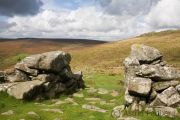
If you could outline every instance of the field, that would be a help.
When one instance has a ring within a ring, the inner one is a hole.
[[[117,120],[117,118],[112,117],[111,113],[113,108],[119,105],[123,105],[124,89],[124,83],[123,62],[125,58],[129,55],[131,45],[136,44],[142,44],[154,47],[161,51],[164,55],[163,60],[167,61],[168,65],[180,69],[180,30],[172,31],[171,30],[157,33],[154,32],[141,35],[137,37],[125,40],[121,40],[113,42],[92,41],[74,40],[76,41],[71,40],[67,41],[68,40],[58,40],[60,41],[49,39],[27,39],[4,41],[2,40],[0,43],[0,70],[12,67],[15,63],[23,58],[32,54],[36,54],[44,52],[56,50],[60,50],[65,51],[70,53],[72,57],[71,66],[73,71],[82,70],[84,74],[83,78],[85,81],[87,87],[96,89],[97,91],[93,93],[89,93],[87,89],[78,91],[78,94],[82,94],[85,96],[81,98],[75,97],[72,95],[63,95],[59,97],[59,98],[41,101],[28,101],[16,100],[15,98],[11,97],[4,93],[0,93],[0,113],[10,110],[14,110],[14,115],[0,115],[0,120],[17,120],[21,119],[30,120],[53,120],[56,118],[61,118],[64,120],[107,120]],[[150,114],[145,113],[136,115],[132,113],[128,114],[128,116],[124,110],[124,115],[127,117],[131,117],[133,116],[142,120],[157,120],[161,119],[166,120],[180,120],[180,114],[177,118],[162,117],[158,116],[154,113]],[[105,113],[102,113],[94,111],[90,111],[81,107],[85,104],[92,105],[104,109],[109,110]],[[63,114],[44,111],[42,109],[46,108],[54,108],[63,110]],[[67,98],[72,99],[78,104],[73,106],[74,102],[69,102],[64,104],[58,105],[53,105],[58,101],[66,101]],[[108,90],[108,93],[103,95],[98,93],[98,88],[102,88]],[[84,98],[99,98],[101,101],[88,101]],[[120,95],[116,96],[112,96],[113,91],[118,91]],[[111,104],[101,104],[102,100]],[[27,113],[33,111],[37,115]],[[180,112],[180,109],[177,110]]]

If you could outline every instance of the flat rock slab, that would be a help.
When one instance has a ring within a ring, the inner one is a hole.
[[[42,109],[43,111],[47,111],[52,112],[59,113],[63,114],[63,111],[59,109],[55,109],[45,108],[47,109]]]
[[[99,94],[107,94],[108,92],[109,91],[103,88],[99,88],[98,91]]]
[[[14,111],[13,110],[9,110],[3,113],[0,114],[4,115],[13,115],[14,113]]]
[[[83,98],[86,100],[95,101],[102,100],[100,98]]]
[[[74,93],[73,95],[74,97],[78,97],[83,98],[84,96],[84,94],[82,94]]]
[[[107,110],[99,108],[99,107],[92,106],[90,105],[85,104],[81,106],[83,107],[82,108],[88,109],[94,111],[105,113],[107,112]]]

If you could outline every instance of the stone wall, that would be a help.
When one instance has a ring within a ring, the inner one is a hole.
[[[165,61],[162,61],[162,57],[163,57],[162,53],[156,49],[148,46],[135,44],[136,45],[132,45],[131,49],[131,53],[129,57],[125,58],[124,62],[125,72],[125,92],[124,103],[126,107],[131,107],[129,108],[133,111],[135,110],[142,111],[143,106],[147,106],[146,107],[147,112],[150,108],[156,108],[157,112],[160,108],[164,113],[168,112],[164,110],[170,110],[169,107],[180,107],[180,80],[178,80],[180,77],[180,71],[174,68],[170,67],[167,66]],[[173,113],[178,113],[176,109],[172,109],[176,111]],[[171,115],[168,116],[172,116],[172,113]]]
[[[9,69],[4,71],[0,71],[0,81],[4,84],[0,84],[0,91],[4,91],[18,99],[44,99],[53,98],[58,96],[63,93],[68,94],[75,92],[79,89],[81,88],[85,88],[85,84],[83,79],[82,78],[82,71],[76,72],[77,73],[72,73],[71,68],[69,65],[71,60],[71,58],[70,54],[65,52],[59,51],[51,51],[53,52],[48,52],[40,54],[34,55],[32,55],[23,59],[18,63],[15,65],[13,69]]]

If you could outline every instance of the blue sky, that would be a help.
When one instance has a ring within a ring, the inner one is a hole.
[[[29,37],[46,38],[71,38],[92,39],[110,41],[112,41],[129,38],[137,36],[143,33],[154,31],[160,31],[170,29],[180,29],[180,0],[12,0],[0,0],[0,37],[11,38]]]

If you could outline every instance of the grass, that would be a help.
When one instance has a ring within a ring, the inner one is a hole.
[[[133,44],[142,44],[157,48],[157,49],[163,53],[163,60],[167,61],[167,63],[179,69],[180,69],[180,30],[175,30],[177,31],[167,31],[155,33],[149,33],[133,38],[125,40],[121,40],[114,42],[107,43],[89,48],[84,49],[82,50],[72,51],[71,53],[73,60],[72,58],[71,66],[81,68],[90,66],[90,67],[95,69],[96,70],[109,70],[109,67],[116,67],[123,66],[123,62],[126,57],[130,55],[130,49]]]
[[[1,120],[5,120],[9,119],[14,120],[21,119],[23,118],[27,120],[36,119],[47,120],[51,120],[57,118],[63,118],[63,120],[75,120],[80,119],[78,120],[83,120],[85,119],[90,120],[92,116],[97,120],[116,120],[111,115],[112,110],[114,106],[106,105],[100,105],[99,101],[98,101],[93,105],[104,109],[106,109],[109,111],[106,113],[101,113],[92,111],[85,109],[81,108],[83,104],[91,104],[83,99],[85,98],[78,98],[74,97],[71,95],[68,96],[64,95],[60,96],[57,100],[63,100],[67,98],[67,97],[74,98],[74,100],[80,105],[72,105],[72,103],[64,104],[57,106],[48,106],[49,109],[50,108],[57,108],[63,110],[64,114],[60,114],[49,112],[42,111],[41,109],[46,108],[47,108],[47,106],[38,106],[34,105],[34,101],[27,101],[17,100],[14,98],[7,95],[9,94],[2,92],[0,92],[0,113],[10,110],[12,110],[16,113],[13,115],[0,115]],[[119,80],[123,79],[123,76],[110,76],[106,74],[100,73],[94,73],[92,74],[88,74],[84,75],[85,82],[87,87],[95,87],[96,89],[100,88],[104,88],[108,90],[109,94],[103,95],[98,94],[97,92],[93,93],[89,93],[88,94],[86,90],[82,90],[78,93],[83,93],[85,97],[86,98],[93,97],[97,97],[108,102],[113,99],[117,101],[114,104],[119,105],[123,104],[123,98],[124,94],[123,85],[118,85]],[[116,97],[112,97],[110,94],[114,89],[120,89],[122,90],[121,95]],[[53,103],[51,98],[50,100],[47,100],[40,102],[44,104],[50,105]],[[26,114],[30,111],[33,111],[38,114],[40,118],[36,116]],[[94,82],[91,81],[96,81]]]
[[[93,87],[96,89],[100,88],[104,88],[108,90],[110,92],[107,94],[103,95],[96,93],[98,92],[93,93],[89,93],[85,90],[81,90],[77,93],[83,93],[85,97],[83,98],[74,97],[71,95],[65,96],[67,95],[62,95],[58,98],[54,100],[64,100],[69,97],[69,98],[73,98],[75,102],[76,102],[80,105],[72,105],[72,103],[68,103],[60,105],[52,106],[38,106],[34,104],[34,103],[38,101],[29,101],[17,100],[13,97],[12,97],[7,94],[8,93],[0,92],[0,113],[10,110],[12,110],[16,113],[13,115],[0,115],[1,120],[8,120],[6,119],[13,120],[23,119],[28,120],[52,120],[56,118],[61,118],[64,120],[89,120],[93,119],[98,120],[116,120],[117,118],[112,117],[111,112],[114,107],[119,105],[123,105],[124,97],[124,86],[123,84],[119,85],[118,83],[123,79],[123,75],[119,76],[116,75],[112,76],[102,73],[90,73],[84,75],[84,79],[87,87]],[[157,120],[161,119],[166,120],[179,120],[180,116],[178,117],[173,118],[157,116],[154,112],[150,114],[137,112],[124,111],[123,114],[126,117],[133,117],[138,118],[142,120],[151,120],[149,119]],[[93,106],[100,107],[100,108],[108,110],[108,112],[107,113],[103,113],[92,111],[82,108],[83,103],[84,104],[93,105]],[[115,100],[115,105],[101,105],[99,101],[97,101],[93,104],[83,99],[86,98],[92,98],[94,97],[99,98],[102,100],[108,102],[106,103],[111,103],[111,100]],[[43,111],[40,109],[44,109],[47,108],[53,108],[61,109],[64,113],[62,114],[50,112]],[[112,91],[118,89],[122,90],[121,91],[120,95],[115,97],[111,96]],[[39,103],[45,104],[47,105],[51,105],[55,102],[51,99],[49,100],[39,101]],[[40,116],[32,115],[28,115],[27,113],[31,111],[34,111],[35,113],[39,115]]]

